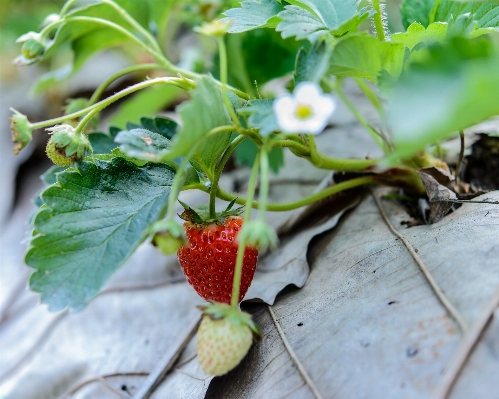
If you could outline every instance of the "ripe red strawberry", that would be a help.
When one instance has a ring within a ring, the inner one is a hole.
[[[177,253],[180,264],[188,282],[192,285],[198,294],[205,299],[221,303],[230,303],[232,291],[235,266],[238,248],[236,237],[244,220],[238,216],[223,217],[223,224],[213,222],[209,224],[202,224],[185,221],[184,226],[187,237],[187,245],[180,248]],[[253,279],[258,257],[257,249],[250,247],[246,247],[244,257],[239,297],[239,302],[243,299]]]

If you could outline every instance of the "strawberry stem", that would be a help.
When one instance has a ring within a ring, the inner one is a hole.
[[[227,64],[227,54],[225,42],[223,37],[218,37],[217,41],[219,49],[220,71],[220,79],[222,83],[221,89],[223,100],[231,118],[236,126],[240,125],[239,119],[236,113],[233,108],[227,93],[227,83],[228,79]]]
[[[239,296],[243,262],[246,245],[244,237],[239,242],[234,275],[231,300],[231,306],[233,309],[237,309],[239,302]],[[243,224],[249,221],[251,214],[251,206],[253,203],[254,194],[258,175],[260,159],[260,153],[258,153],[253,165],[248,187],[248,195],[246,199],[246,205]]]

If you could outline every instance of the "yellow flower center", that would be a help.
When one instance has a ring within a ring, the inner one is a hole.
[[[307,119],[313,116],[313,111],[311,107],[307,105],[303,104],[298,104],[295,110],[295,116],[300,119]]]

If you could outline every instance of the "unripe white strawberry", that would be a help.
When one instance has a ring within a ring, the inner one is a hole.
[[[253,342],[254,335],[259,336],[258,328],[252,321],[250,315],[237,310],[231,309],[229,305],[223,304],[215,304],[206,308],[205,314],[198,330],[197,353],[199,362],[204,372],[210,375],[218,376],[226,374],[238,365],[248,352]]]

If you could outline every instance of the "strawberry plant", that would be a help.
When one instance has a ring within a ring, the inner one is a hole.
[[[447,164],[440,149],[443,141],[462,136],[464,129],[499,115],[499,40],[499,3],[493,1],[471,2],[439,0],[403,0],[401,10],[404,32],[390,32],[383,5],[377,0],[362,8],[359,0],[272,0],[161,2],[154,1],[98,0],[81,5],[77,0],[68,0],[59,13],[49,15],[38,32],[29,32],[19,37],[20,53],[15,62],[21,66],[44,62],[70,46],[74,59],[64,73],[44,77],[36,84],[39,91],[51,82],[70,78],[93,54],[118,46],[135,54],[136,63],[108,77],[89,98],[70,101],[64,115],[35,123],[14,109],[11,124],[15,154],[30,144],[33,135],[46,135],[48,156],[58,167],[55,181],[44,189],[38,200],[25,264],[34,269],[28,284],[52,310],[81,311],[141,243],[150,241],[166,254],[176,253],[187,279],[202,298],[216,302],[204,309],[198,347],[203,368],[213,375],[225,374],[245,356],[258,329],[239,305],[252,281],[258,255],[278,246],[277,234],[267,221],[266,212],[288,211],[316,204],[344,191],[381,185],[398,188],[397,196],[414,202],[423,197],[433,203],[428,219],[431,223],[443,217],[455,202],[470,200],[475,190],[460,179],[460,161],[455,165]],[[269,203],[270,172],[281,169],[284,149],[320,169],[336,171],[336,183],[294,202]],[[340,102],[349,109],[382,152],[382,157],[361,159],[332,157],[318,146],[315,138],[333,121]],[[178,23],[198,35],[199,44],[194,62],[173,62],[169,54],[172,31]],[[237,162],[251,167],[245,198],[224,190],[219,185],[225,166],[234,154]],[[356,85],[379,115],[380,126],[373,126],[345,93],[346,83]],[[174,213],[180,191],[197,190],[206,193],[206,206],[183,205],[183,227]],[[134,94],[131,101],[110,118],[120,127],[110,126],[109,134],[96,131],[98,116],[116,102]],[[180,122],[161,117],[134,119],[134,109],[148,115],[159,112],[181,93],[189,97],[175,108]],[[105,97],[108,86],[129,73],[145,77],[140,81]],[[275,95],[264,85],[278,81],[282,95]],[[216,199],[228,202],[225,211],[216,210]],[[449,196],[443,199],[435,194],[435,184]],[[448,184],[435,183],[442,175],[450,179]],[[258,210],[257,218],[251,218],[252,209]],[[442,210],[441,203],[451,204]]]

